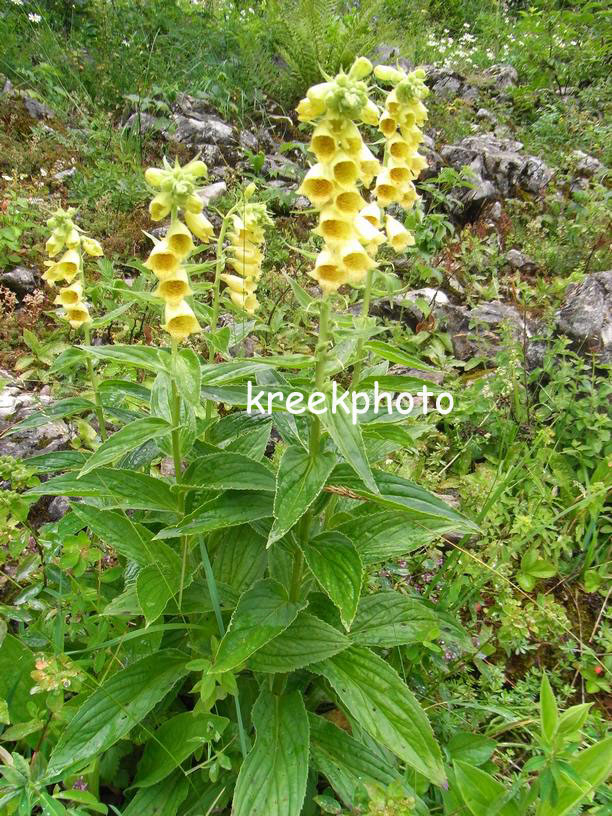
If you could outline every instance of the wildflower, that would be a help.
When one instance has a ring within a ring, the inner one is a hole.
[[[214,235],[214,227],[206,217],[200,213],[194,213],[186,210],[184,214],[186,224],[193,234],[203,242],[208,243]]]
[[[41,15],[34,13],[29,13],[28,16],[28,20],[33,23],[37,24],[40,23],[42,18]]]
[[[144,265],[144,266],[152,271],[160,279],[165,278],[175,273],[179,266],[180,260],[178,256],[170,249],[166,241],[164,240],[156,244]]]
[[[166,235],[165,239],[171,252],[172,252],[179,258],[183,258],[189,254],[193,248],[193,242],[191,234],[187,227],[181,222],[177,220],[171,226]]]
[[[184,341],[190,334],[201,332],[201,328],[191,308],[185,300],[181,300],[177,303],[167,302],[165,310],[165,323],[163,327],[171,336],[173,340],[180,342]]]
[[[265,239],[265,228],[271,221],[264,204],[245,200],[240,215],[234,214],[232,218],[232,229],[228,235],[230,243],[227,264],[239,275],[222,274],[221,279],[228,285],[230,299],[237,307],[252,315],[260,308],[255,293],[260,277],[263,259],[263,246]]]
[[[168,303],[177,303],[186,297],[193,294],[186,271],[182,268],[179,268],[169,276],[161,280],[154,294],[163,299]]]
[[[91,319],[87,305],[81,302],[66,308],[66,318],[73,328],[79,328],[83,325],[91,321]]]
[[[85,236],[81,240],[83,250],[89,255],[94,257],[98,257],[103,256],[103,249],[100,243],[95,239]]]
[[[64,308],[77,306],[82,298],[82,283],[78,281],[64,288],[62,288],[54,300],[55,304],[63,306]]]

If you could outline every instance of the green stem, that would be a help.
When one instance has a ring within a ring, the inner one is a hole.
[[[351,390],[358,384],[361,375],[365,340],[364,336],[359,338],[356,351],[356,362],[353,371],[351,382]],[[367,318],[369,313],[373,276],[373,270],[369,269],[367,274],[362,303],[361,308],[361,318]]]
[[[316,360],[315,373],[315,391],[322,391],[325,381],[325,370],[327,359],[327,350],[329,338],[329,322],[330,304],[327,295],[324,295],[321,302],[320,312],[319,337],[315,351]],[[321,428],[320,417],[317,415],[313,415],[310,438],[310,455],[313,459],[317,454],[320,448]]]
[[[204,537],[200,536],[200,551],[206,579],[220,636],[223,637],[225,633],[225,628],[222,615],[217,585],[205,541]],[[246,736],[243,722],[238,694],[234,696],[241,751],[244,759],[248,752]]]
[[[95,407],[95,411],[98,421],[100,436],[104,443],[108,438],[103,407],[99,391],[99,382],[91,359],[88,355],[87,360],[87,368],[89,377],[94,394]],[[86,345],[91,345],[91,332],[87,323],[84,327],[84,333]]]
[[[176,382],[176,361],[178,350],[177,342],[173,339],[172,347],[171,406],[172,431],[171,435],[173,459],[176,485],[180,485],[182,481],[182,460],[180,430],[180,421],[181,401]],[[189,537],[185,536],[181,538],[182,552],[181,573],[178,600],[179,610],[181,607],[186,573],[189,545]],[[185,495],[184,490],[178,492],[178,511],[180,516],[184,515]]]

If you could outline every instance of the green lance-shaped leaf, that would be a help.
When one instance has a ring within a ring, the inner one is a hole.
[[[364,647],[353,646],[347,650],[310,668],[325,677],[336,692],[341,702],[367,733],[436,785],[445,785],[446,779],[440,749],[434,737],[428,718],[414,696],[393,668],[380,657]]]
[[[337,629],[303,610],[287,629],[256,652],[249,661],[249,667],[255,672],[286,673],[297,670],[343,651],[351,645],[349,638]]]
[[[341,408],[333,413],[331,409],[331,395],[327,400],[327,410],[321,417],[322,422],[344,459],[359,476],[364,485],[373,493],[378,493],[378,487],[373,477],[371,468],[368,460],[360,425],[352,423],[352,417]]]
[[[296,691],[278,697],[265,689],[260,695],[253,709],[253,721],[256,731],[256,741],[241,768],[236,785],[233,804],[233,816],[299,816],[304,800],[308,770],[309,744],[309,721],[301,694]]]
[[[149,787],[141,788],[123,811],[122,816],[161,816],[177,816],[179,809],[188,795],[190,789],[189,778],[179,769],[156,784]]]
[[[301,545],[308,566],[319,584],[339,610],[342,622],[346,629],[349,629],[355,615],[361,592],[363,566],[360,556],[350,539],[338,532],[332,531],[322,533]]]
[[[14,434],[27,429],[37,428],[58,420],[88,411],[90,412],[95,410],[95,404],[89,400],[79,397],[72,397],[57,401],[45,407],[38,411],[33,412],[26,418],[12,427],[6,433],[6,435]]]
[[[394,781],[400,778],[398,771],[380,756],[328,720],[313,714],[309,714],[311,739],[310,743],[312,760],[316,767],[326,778],[348,807],[353,807],[356,791],[365,783],[374,781],[386,787]]]
[[[268,541],[268,547],[286,534],[309,508],[323,489],[336,461],[334,454],[328,452],[320,453],[313,458],[300,446],[290,446],[285,451],[281,460],[277,477],[277,484],[274,502],[274,521]]]
[[[114,468],[101,468],[78,478],[72,474],[63,474],[27,491],[25,495],[32,496],[53,496],[60,495],[78,497],[89,497],[110,500],[113,507],[171,512],[177,512],[177,500],[166,482],[139,472]]]
[[[498,816],[520,816],[521,812],[517,803],[513,801],[502,803],[508,792],[505,786],[485,771],[460,761],[453,762],[456,782],[462,797],[472,816],[489,816],[494,813]]]
[[[603,784],[609,777],[612,772],[612,737],[608,737],[579,753],[569,761],[573,776],[580,779],[580,785],[563,772],[563,784],[559,785],[558,798],[554,805],[548,801],[541,801],[538,807],[537,816],[567,816],[575,811],[578,805],[589,797],[599,785]]]
[[[211,549],[214,553],[213,564],[215,576],[218,582],[231,586],[237,593],[241,593],[248,589],[253,583],[263,577],[267,561],[265,545],[265,538],[257,533],[250,525],[242,525],[229,530],[220,531],[214,534],[211,539]],[[220,546],[214,546],[218,540]]]
[[[143,567],[152,564],[156,563],[158,543],[152,543],[153,535],[149,529],[134,521],[126,515],[106,510],[100,510],[89,505],[81,504],[74,504],[73,511],[84,524],[107,545],[115,550],[121,555]]]
[[[47,776],[51,781],[75,765],[85,766],[89,760],[106,750],[136,726],[186,673],[184,655],[173,649],[167,649],[150,655],[111,676],[92,694],[86,699],[63,731],[51,755],[47,769]]]
[[[232,616],[229,626],[219,646],[213,670],[218,673],[233,670],[259,649],[286,629],[290,625],[304,605],[289,601],[287,591],[277,580],[267,578],[258,582],[241,596]]]
[[[226,491],[219,496],[205,503],[183,519],[179,525],[161,530],[157,535],[157,539],[175,538],[183,535],[193,535],[211,532],[247,523],[271,516],[272,512],[273,498],[271,493],[262,491]]]
[[[194,407],[199,407],[201,399],[200,395],[201,381],[201,364],[193,349],[186,348],[179,351],[175,359],[175,381],[178,391],[185,401]]]
[[[557,728],[558,714],[558,710],[556,700],[548,679],[546,673],[543,672],[540,691],[540,717],[542,737],[548,745],[551,743]]]
[[[83,351],[92,356],[106,362],[113,362],[157,372],[163,372],[169,373],[171,355],[153,347],[134,345],[119,345],[91,346],[83,347]]]
[[[207,742],[212,742],[223,732],[229,721],[225,718],[210,714],[195,714],[191,712],[183,712],[164,722],[155,732],[147,743],[137,769],[133,787],[148,787],[157,783],[166,777],[188,757]]]
[[[356,615],[351,628],[350,638],[356,643],[364,646],[390,648],[396,646],[432,640],[439,632],[439,623],[436,613],[421,602],[401,595],[393,590],[367,595],[360,600]]]
[[[256,490],[274,492],[276,487],[274,475],[265,465],[237,452],[224,451],[199,458],[189,467],[184,476],[183,483],[191,487],[204,488],[214,490]]]
[[[114,461],[124,454],[136,448],[150,440],[168,433],[171,429],[171,424],[161,417],[148,417],[131,422],[108,438],[106,442],[102,443],[88,460],[78,475],[82,476],[95,469]]]

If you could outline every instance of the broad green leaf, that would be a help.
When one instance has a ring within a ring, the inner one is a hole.
[[[460,761],[453,762],[456,782],[462,797],[472,816],[489,816],[493,813],[497,816],[520,816],[521,812],[517,802],[511,801],[501,804],[507,793],[506,787],[485,771]]]
[[[34,684],[30,674],[35,668],[35,660],[32,651],[20,640],[11,634],[6,634],[0,647],[0,697],[6,701],[11,723],[17,723],[30,720],[32,715],[28,710],[32,700],[30,690]]]
[[[363,566],[360,556],[350,539],[338,532],[332,531],[322,533],[301,545],[308,566],[319,584],[339,610],[342,622],[346,629],[350,629],[360,597],[363,571]]]
[[[188,795],[190,786],[189,779],[181,771],[177,771],[154,785],[140,789],[136,795],[122,812],[122,816],[177,816],[179,809]]]
[[[88,526],[90,530],[106,544],[125,557],[141,566],[145,566],[156,562],[156,550],[159,542],[152,543],[153,534],[145,527],[135,522],[127,516],[107,510],[103,511],[91,506],[83,504],[75,504],[72,511]]]
[[[93,757],[100,754],[124,736],[141,721],[187,672],[185,656],[172,648],[157,652],[134,663],[112,675],[89,696],[85,700],[63,731],[51,755],[47,769],[47,776],[51,781],[73,766],[84,767]]]
[[[472,766],[481,766],[490,759],[496,748],[496,742],[480,734],[474,734],[467,732],[460,731],[455,733],[449,742],[446,746],[450,756],[451,760],[459,760],[467,763]]]
[[[236,785],[233,803],[233,816],[299,816],[304,801],[308,771],[309,743],[309,723],[301,692],[295,691],[278,697],[263,689],[253,709],[253,721],[256,731],[256,741],[241,768]]]
[[[123,364],[156,372],[169,372],[171,355],[156,348],[147,346],[131,345],[109,345],[105,346],[87,346],[82,349],[92,356],[104,361]]]
[[[274,492],[276,485],[274,474],[263,464],[238,453],[225,451],[204,456],[195,461],[184,475],[183,484],[193,487],[215,490],[257,490]]]
[[[283,454],[278,471],[274,504],[274,521],[268,541],[269,546],[284,536],[302,516],[322,491],[337,459],[333,453],[318,453],[314,459],[301,447],[290,445]]]
[[[269,578],[258,582],[241,596],[231,619],[230,624],[219,646],[214,665],[214,671],[220,673],[236,668],[259,649],[286,629],[296,617],[303,605],[289,601],[287,591],[279,582]]]
[[[443,787],[446,781],[440,750],[433,734],[428,718],[414,696],[396,672],[386,661],[366,648],[353,645],[347,650],[310,668],[325,677],[336,692],[341,702],[368,734],[432,782]]]
[[[26,418],[9,429],[5,434],[8,436],[26,429],[30,429],[40,427],[55,421],[86,412],[93,412],[96,406],[89,400],[79,397],[66,398],[68,399],[59,400],[37,411],[33,412]]]
[[[341,632],[308,612],[302,611],[287,629],[256,652],[249,660],[249,667],[255,672],[291,672],[336,654],[350,646],[350,640]]]
[[[179,392],[185,401],[194,407],[200,406],[201,368],[200,362],[194,351],[188,348],[184,348],[176,355],[175,362],[176,367],[175,372],[175,381]]]
[[[210,541],[213,548],[218,538],[218,545],[214,551],[213,563],[214,571],[217,580],[229,585],[240,593],[245,591],[257,580],[263,577],[266,564],[266,558],[265,539],[254,531],[249,525],[242,525],[229,530],[220,532],[214,535]]]
[[[560,788],[557,802],[554,805],[547,801],[540,802],[537,812],[537,816],[567,816],[575,811],[579,804],[592,794],[595,789],[606,781],[612,772],[612,736],[603,740],[580,752],[569,761],[573,772],[581,781],[581,787],[564,774],[563,776],[564,783]]]
[[[57,800],[44,791],[40,795],[40,802],[43,809],[43,816],[66,816],[67,812],[63,805]],[[0,804],[2,804],[1,800]]]
[[[429,518],[425,516],[418,518],[411,518],[403,511],[386,509],[378,512],[359,515],[339,525],[337,529],[353,541],[366,566],[383,561],[403,556],[428,543],[433,539],[456,529],[454,524],[444,519]]]
[[[122,397],[138,401],[138,402],[148,404],[151,397],[151,393],[150,389],[136,382],[130,380],[114,379],[110,379],[101,381],[98,387],[98,391],[103,397],[112,398]]]
[[[355,471],[369,491],[376,494],[379,489],[373,477],[367,456],[360,426],[352,423],[351,416],[341,409],[334,413],[331,409],[331,397],[328,396],[327,405],[327,410],[321,417],[321,421],[348,465],[347,469]]]
[[[161,530],[155,538],[159,539],[174,538],[183,535],[196,535],[239,525],[267,517],[272,515],[273,498],[270,493],[254,491],[226,491],[219,496],[205,503],[193,512],[185,517],[179,525]]]
[[[228,719],[210,714],[195,714],[191,712],[183,712],[164,722],[154,733],[146,745],[138,766],[133,787],[147,787],[155,784],[167,776],[195,751],[207,742],[211,743],[227,727]]]
[[[550,744],[556,731],[558,718],[558,711],[555,697],[545,672],[542,675],[540,694],[540,718],[542,735],[545,741]]]
[[[139,571],[136,580],[136,591],[139,604],[148,626],[156,620],[163,612],[170,598],[174,596],[178,590],[180,582],[180,565],[174,571],[162,570],[157,564],[152,564]]]
[[[365,350],[370,351],[391,362],[405,366],[416,370],[431,371],[437,370],[419,359],[410,355],[397,346],[378,340],[370,340],[364,346]]]
[[[436,614],[423,603],[402,595],[395,591],[385,591],[361,597],[351,629],[350,639],[360,645],[381,648],[390,648],[396,646],[433,640],[439,632],[439,626]]]
[[[477,525],[453,509],[441,499],[418,485],[401,477],[378,470],[374,470],[374,477],[377,487],[377,493],[372,492],[356,475],[351,468],[345,465],[338,465],[329,479],[330,484],[341,487],[359,497],[393,509],[400,509],[408,513],[413,517],[431,517],[454,523],[454,529],[467,532],[478,532]]]
[[[134,471],[111,468],[101,468],[80,478],[70,474],[57,476],[38,486],[26,491],[25,496],[55,496],[86,497],[110,499],[115,507],[123,507],[129,509],[155,510],[177,512],[177,502],[167,483],[162,480]]]
[[[233,412],[217,420],[210,429],[206,437],[212,444],[222,446],[230,440],[249,432],[254,428],[262,425],[266,425],[271,422],[271,418],[265,415],[251,414],[244,412]]]
[[[165,419],[158,417],[147,417],[132,422],[117,431],[98,447],[80,471],[79,476],[81,477],[93,470],[116,460],[122,455],[152,439],[170,432],[171,426]]]
[[[381,784],[386,787],[401,776],[396,769],[367,747],[328,720],[314,714],[309,714],[311,757],[316,767],[326,778],[347,806],[352,807],[355,803],[354,798],[356,792],[364,782],[373,781]]]
[[[78,451],[56,451],[51,453],[34,456],[24,460],[24,463],[36,473],[50,473],[58,471],[80,470],[86,462],[88,455]]]
[[[75,788],[56,792],[55,798],[84,805],[86,809],[97,813],[108,814],[108,807],[102,803],[90,792],[86,790],[74,789]]]
[[[270,422],[257,426],[250,431],[239,436],[229,441],[225,446],[225,450],[230,451],[246,456],[251,459],[260,462],[262,461],[268,446],[272,425]]]

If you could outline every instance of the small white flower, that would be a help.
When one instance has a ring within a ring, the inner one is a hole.
[[[11,0],[12,3],[17,6],[22,6],[23,4],[23,0]]]
[[[41,168],[40,171],[40,175],[44,177],[46,177],[48,174],[47,170],[46,170],[43,168]]]
[[[38,24],[41,20],[42,19],[41,15],[33,13],[28,13],[28,18],[30,22]]]

